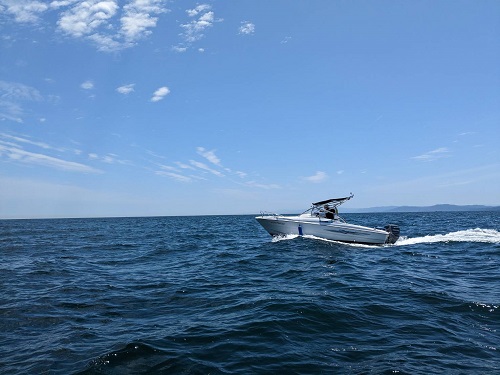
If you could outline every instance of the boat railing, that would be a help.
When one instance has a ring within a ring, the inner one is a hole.
[[[280,214],[264,211],[260,211],[260,216],[272,216],[277,217],[281,216]]]

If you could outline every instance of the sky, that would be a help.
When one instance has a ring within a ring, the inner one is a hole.
[[[115,0],[0,0],[0,218],[257,214],[262,211],[286,213],[307,209],[312,202],[354,194],[344,209],[402,205],[467,204],[500,205],[500,2],[496,0],[343,1],[339,0],[237,0],[231,1]]]

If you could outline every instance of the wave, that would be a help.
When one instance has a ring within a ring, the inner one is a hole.
[[[500,243],[500,232],[493,229],[483,229],[478,228],[474,229],[471,229],[447,233],[448,234],[439,234],[413,238],[401,237],[393,246],[401,246],[419,244],[428,243],[451,242],[468,242],[487,243],[496,244]]]

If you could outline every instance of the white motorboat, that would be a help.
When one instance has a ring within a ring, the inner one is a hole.
[[[276,214],[263,213],[259,216],[255,218],[271,236],[282,236],[292,234],[303,236],[309,235],[324,239],[343,242],[378,245],[395,243],[399,237],[400,230],[398,226],[393,224],[386,225],[384,229],[374,228],[347,223],[344,219],[339,216],[337,207],[353,197],[352,193],[349,197],[330,199],[314,203],[309,209],[297,216],[287,216]]]

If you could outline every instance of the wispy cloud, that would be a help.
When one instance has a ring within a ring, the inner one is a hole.
[[[428,162],[433,161],[450,156],[450,152],[447,147],[443,147],[436,149],[423,154],[412,158],[413,159],[421,161],[425,161]]]
[[[176,164],[179,168],[184,169],[194,169],[193,167],[184,163],[180,162],[176,162],[173,164]]]
[[[239,29],[239,34],[248,35],[253,34],[255,31],[255,25],[252,23],[247,21],[243,21]]]
[[[179,173],[162,171],[156,171],[155,173],[156,175],[165,176],[174,179],[175,181],[182,182],[191,182],[193,179],[191,177],[180,174]]]
[[[157,102],[161,100],[167,95],[170,93],[170,89],[166,86],[162,86],[164,87],[161,87],[154,92],[152,97],[151,100],[153,102]]]
[[[248,179],[249,175],[245,172],[228,168],[224,166],[220,158],[216,154],[216,150],[211,150],[200,146],[195,149],[197,155],[205,159],[208,163],[193,158],[186,162],[176,161],[169,165],[165,163],[160,164],[153,162],[159,168],[153,173],[167,177],[179,182],[191,182],[197,180],[202,180],[209,181],[212,175],[225,180],[231,183],[250,188],[267,189],[278,189],[281,187],[276,184],[268,184]]]
[[[4,133],[0,133],[0,138],[7,139],[17,142],[33,145],[44,149],[55,149],[57,148],[55,148],[51,146],[46,143],[42,142],[33,141],[29,139],[16,136],[14,136]],[[57,149],[58,150],[60,150],[61,149]]]
[[[34,88],[20,83],[14,82],[0,81],[0,98],[5,99],[13,99],[30,100],[34,101],[43,99],[38,90]]]
[[[204,163],[193,160],[190,160],[190,164],[195,167],[200,169],[211,173],[219,177],[224,177],[224,174],[212,168],[211,168],[205,164]]]
[[[122,159],[117,155],[113,153],[109,153],[101,156],[95,153],[88,153],[88,158],[92,160],[97,160],[107,164],[114,164],[129,165],[133,165],[132,161]]]
[[[322,171],[317,171],[314,175],[302,178],[306,181],[314,183],[319,183],[324,181],[328,177],[326,173]]]
[[[55,156],[48,155],[48,153],[56,151],[58,153],[71,152],[72,155],[80,155],[82,151],[67,148],[55,147],[44,142],[33,140],[23,136],[13,135],[5,133],[0,133],[0,160],[8,161],[47,167],[71,172],[92,173],[104,173],[102,171],[82,163],[62,159],[59,155]],[[25,150],[25,147],[32,147],[31,151]]]
[[[281,40],[280,44],[287,44],[292,38],[293,37],[287,36],[285,37]]]
[[[23,115],[24,113],[22,107],[17,103],[9,101],[3,100],[0,98],[0,120],[8,120],[13,121],[19,123],[23,123]]]
[[[87,173],[103,173],[103,171],[84,164],[65,160],[43,154],[26,151],[23,149],[0,143],[0,157],[5,156],[8,160],[27,164],[36,165],[57,169],[65,171]]]
[[[44,99],[37,89],[17,82],[0,81],[0,120],[8,120],[20,123],[23,122],[24,111],[21,105],[22,102],[31,101],[40,101]]]
[[[255,181],[248,181],[244,184],[247,186],[252,187],[269,190],[270,189],[280,189],[280,186],[276,184],[265,184],[259,183]]]
[[[117,92],[124,95],[127,95],[134,91],[134,88],[135,84],[127,84],[122,86],[121,86],[116,89]]]
[[[202,147],[198,147],[197,149],[197,153],[206,159],[213,164],[220,166],[221,161],[220,160],[215,154],[215,150],[209,151]]]

